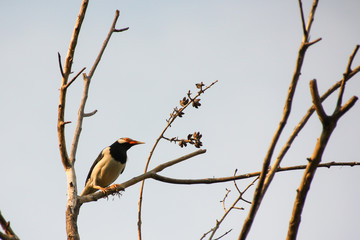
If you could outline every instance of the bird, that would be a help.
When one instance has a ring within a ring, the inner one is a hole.
[[[115,181],[124,170],[126,165],[127,159],[127,152],[132,146],[140,144],[144,144],[144,142],[134,140],[126,137],[127,138],[121,138],[116,141],[111,145],[103,149],[98,156],[91,167],[86,179],[84,188],[80,196],[88,195],[97,191],[100,190],[106,194],[105,188]]]

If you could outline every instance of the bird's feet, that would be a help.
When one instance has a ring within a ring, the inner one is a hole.
[[[113,191],[117,191],[118,189],[119,184],[114,184],[110,186],[105,188],[101,187],[100,189],[104,194],[107,198],[109,196],[109,192]]]
[[[109,187],[107,188],[111,189],[114,189],[116,192],[118,189],[119,184],[114,184]]]
[[[108,196],[108,192],[107,188],[105,188],[102,187],[98,189],[101,190],[107,198]]]

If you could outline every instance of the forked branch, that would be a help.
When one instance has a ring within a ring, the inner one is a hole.
[[[299,1],[300,5],[301,16],[303,29],[303,40],[300,47],[298,54],[297,60],[294,73],[291,81],[286,99],[282,117],[280,121],[277,129],[274,135],[264,159],[261,173],[254,195],[251,208],[245,221],[241,232],[238,240],[245,240],[249,232],[260,204],[265,193],[263,190],[265,180],[267,172],[268,171],[273,153],[281,134],[286,124],[290,114],[293,100],[297,84],[300,77],[302,67],[306,52],[309,46],[321,40],[322,39],[318,39],[312,42],[309,42],[309,36],[315,13],[317,6],[318,0],[314,0],[309,17],[308,23],[304,29],[305,24],[304,21],[302,6],[301,1]]]
[[[317,88],[316,80],[312,80],[310,83],[311,94],[315,109],[322,124],[323,128],[312,155],[305,170],[302,181],[298,190],[294,204],[293,211],[289,225],[287,240],[294,240],[296,239],[300,223],[302,211],[313,179],[317,169],[322,159],[322,156],[324,152],[331,135],[335,128],[337,123],[341,116],[347,112],[355,103],[357,101],[357,97],[352,97],[343,107],[339,107],[338,103],[342,101],[343,94],[343,90],[340,90],[336,107],[334,112],[331,116],[327,116],[323,108],[319,95]],[[345,81],[342,82],[341,89],[345,89]]]
[[[64,70],[62,67],[60,54],[58,54],[59,66],[62,77],[62,81],[60,91],[58,111],[58,122],[57,126],[59,142],[59,148],[62,162],[65,169],[69,169],[71,166],[66,146],[65,135],[65,126],[64,122],[65,122],[64,118],[66,99],[66,92],[67,88],[65,86],[67,85],[69,76],[71,72],[73,60],[78,39],[81,28],[85,15],[88,4],[88,0],[83,0],[79,14],[75,25],[69,46],[67,56],[66,55]]]
[[[290,148],[293,142],[305,125],[314,112],[316,106],[312,105],[301,120],[296,126],[285,144],[278,155],[275,161],[267,175],[267,177],[263,189],[262,194],[264,194],[270,185],[271,181],[278,169],[282,160],[285,156],[287,152]],[[354,50],[349,59],[345,73],[343,74],[343,78],[331,87],[320,97],[320,101],[322,102],[340,87],[344,81],[346,82],[350,80],[355,75],[360,72],[360,66],[358,66],[352,70],[352,66],[351,66],[359,47],[359,45],[357,45]]]
[[[70,122],[68,121],[64,121],[64,117],[66,101],[66,94],[69,87],[85,69],[84,67],[75,77],[68,81],[70,75],[76,47],[79,35],[86,11],[88,3],[88,0],[83,0],[80,11],[74,29],[66,59],[64,69],[62,67],[60,53],[58,56],[60,70],[62,77],[62,81],[60,91],[60,97],[58,111],[58,134],[61,159],[64,166],[67,179],[67,197],[66,220],[67,239],[79,239],[77,224],[77,219],[80,207],[77,196],[77,189],[76,176],[74,168],[75,157],[82,126],[83,118],[90,116],[96,113],[96,111],[89,113],[84,113],[85,106],[88,95],[88,91],[91,79],[94,73],[109,40],[113,32],[121,32],[115,29],[115,25],[119,15],[119,11],[116,11],[115,17],[108,35],[104,42],[99,54],[92,67],[88,75],[83,72],[84,84],[84,88],[78,114],[77,123],[71,147],[70,156],[69,156],[66,148],[65,133],[65,124]],[[125,31],[126,29],[121,30]]]

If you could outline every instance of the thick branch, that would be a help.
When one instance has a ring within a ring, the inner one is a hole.
[[[58,109],[58,130],[59,146],[61,158],[63,164],[66,172],[68,189],[67,200],[66,220],[66,224],[67,238],[73,240],[78,240],[79,236],[77,226],[77,215],[76,211],[77,207],[76,188],[76,180],[75,171],[72,163],[68,155],[66,147],[65,134],[65,123],[64,118],[65,112],[66,96],[67,88],[76,78],[76,77],[68,83],[68,79],[71,72],[74,55],[79,35],[81,28],[85,15],[88,4],[88,0],[83,0],[79,14],[74,28],[67,55],[65,62],[64,70],[62,72],[61,60],[59,54],[59,62],[61,70],[62,76],[62,81],[60,91],[60,97]]]
[[[345,86],[345,79],[342,83],[341,87],[340,92],[334,114],[330,116],[326,115],[320,100],[319,94],[317,88],[316,81],[314,80],[310,82],[311,93],[314,105],[320,120],[323,126],[322,132],[317,142],[316,146],[312,155],[310,159],[307,167],[304,173],[302,181],[298,190],[294,204],[293,211],[290,222],[288,231],[287,240],[295,240],[297,236],[298,231],[301,219],[302,210],[313,179],[315,175],[317,168],[321,161],[323,154],[331,135],[335,128],[340,117],[353,106],[357,99],[356,96],[349,100],[347,104],[345,104],[344,108],[339,105],[342,101],[343,93]]]
[[[292,240],[296,239],[301,219],[301,215],[305,202],[307,194],[310,188],[311,183],[316,171],[317,167],[321,161],[322,156],[328,141],[336,125],[331,125],[331,128],[323,128],[321,135],[317,142],[315,149],[304,173],[302,181],[298,190],[297,189],[297,194],[296,199],[294,203],[293,211],[289,226],[288,234],[287,236],[287,240]]]
[[[60,91],[58,111],[58,123],[57,125],[59,142],[59,146],[61,158],[64,168],[67,169],[71,167],[66,147],[65,136],[65,131],[64,118],[66,98],[66,87],[71,70],[74,56],[75,50],[77,43],[78,38],[81,28],[85,15],[88,3],[88,0],[83,0],[79,14],[74,28],[65,62],[64,70],[62,70],[60,55],[59,55],[59,62],[61,70],[62,76],[62,81]]]

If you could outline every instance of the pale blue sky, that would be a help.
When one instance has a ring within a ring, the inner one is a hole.
[[[195,91],[195,83],[202,81],[207,84],[219,80],[201,99],[202,106],[198,109],[189,109],[182,119],[178,119],[166,135],[184,137],[195,131],[201,131],[206,153],[165,171],[163,175],[181,178],[193,178],[230,176],[237,167],[240,173],[255,172],[261,168],[262,160],[279,121],[302,36],[301,25],[297,1],[145,1],[109,1],[90,1],[73,65],[74,73],[86,66],[88,72],[110,27],[116,8],[121,12],[117,27],[131,27],[128,31],[113,36],[92,81],[86,111],[99,110],[96,115],[85,120],[79,146],[76,165],[79,189],[81,191],[90,166],[100,151],[120,137],[130,137],[147,143],[130,150],[127,168],[117,184],[143,172],[148,153],[165,125],[165,120],[189,89]],[[21,239],[65,239],[66,179],[59,155],[56,130],[58,95],[61,80],[57,61],[57,51],[65,58],[67,49],[81,1],[4,1],[0,1],[0,77],[1,101],[0,148],[1,155],[0,180],[2,187],[0,209]],[[360,44],[359,16],[360,2],[355,0],[339,1],[320,1],[311,34],[312,39],[323,37],[321,41],[308,50],[294,102],[293,111],[275,154],[311,104],[308,83],[313,78],[317,79],[320,92],[324,91],[341,78],[349,57],[356,44]],[[225,187],[233,190],[228,203],[237,196],[232,183],[202,186],[176,186],[148,180],[146,184],[144,199],[143,220],[143,239],[198,239],[213,226],[224,213],[220,202],[226,193]],[[299,232],[298,239],[356,239],[360,234],[360,190],[358,186],[360,168],[338,167],[317,172],[306,203]],[[82,207],[79,218],[79,231],[82,239],[137,239],[137,211],[139,184],[126,190],[122,197],[87,204]],[[303,171],[277,174],[260,209],[248,239],[285,239],[297,187]],[[360,123],[360,106],[358,102],[340,121],[325,152],[323,161],[359,161]],[[299,135],[281,166],[305,164],[321,131],[319,120],[314,115],[304,130]],[[82,81],[80,77],[68,91],[66,119],[74,123],[67,125],[67,139],[71,141],[82,90]],[[153,158],[152,167],[195,150],[192,146],[183,149],[162,141]],[[236,239],[250,207],[245,203],[240,203],[247,211],[236,211],[231,214],[218,233],[234,229],[225,239]],[[345,101],[354,95],[359,95],[360,77],[356,77],[346,86]],[[333,112],[334,96],[325,105],[328,113]],[[304,1],[306,19],[312,1]],[[243,189],[251,179],[237,182]],[[356,57],[354,66],[360,64],[360,58]],[[252,200],[250,191],[245,197]]]

